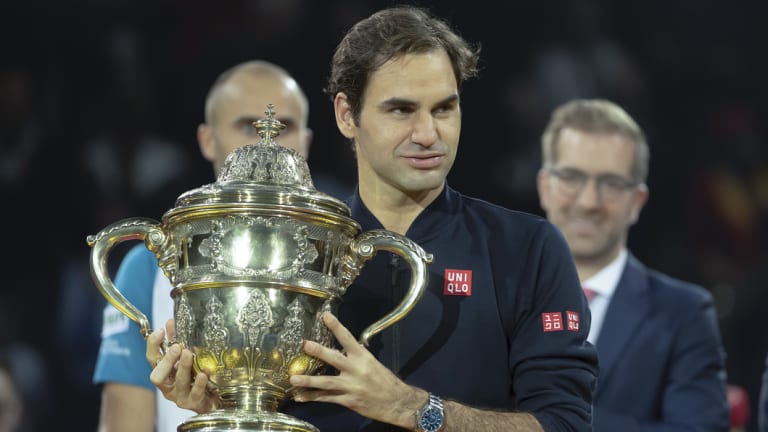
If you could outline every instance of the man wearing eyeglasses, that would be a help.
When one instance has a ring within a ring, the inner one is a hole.
[[[606,100],[573,100],[555,109],[542,137],[543,163],[537,181],[540,202],[549,220],[561,230],[570,246],[580,279],[590,302],[592,325],[588,338],[597,348],[600,367],[593,405],[593,426],[595,431],[676,431],[688,430],[727,431],[730,424],[726,393],[725,358],[712,297],[704,288],[672,278],[647,268],[626,249],[628,230],[637,220],[650,194],[645,183],[648,172],[649,149],[642,130],[622,108]]]

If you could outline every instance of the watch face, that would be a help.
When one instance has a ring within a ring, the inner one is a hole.
[[[430,407],[422,414],[419,420],[419,424],[421,429],[426,432],[433,432],[438,431],[441,427],[443,423],[443,416],[439,409],[435,407]]]

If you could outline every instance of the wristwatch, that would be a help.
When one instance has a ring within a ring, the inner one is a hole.
[[[438,432],[443,430],[445,415],[444,406],[442,400],[438,397],[430,393],[428,401],[425,405],[416,412],[416,432]]]

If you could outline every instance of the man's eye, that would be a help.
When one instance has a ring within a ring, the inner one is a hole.
[[[613,190],[623,190],[629,186],[627,181],[623,179],[617,178],[609,177],[607,178],[603,178],[602,180],[603,186]]]
[[[584,176],[579,173],[570,171],[564,171],[560,173],[560,176],[563,181],[570,182],[579,182],[583,180]]]
[[[413,112],[413,109],[409,107],[394,107],[389,111],[395,114],[409,114]]]
[[[241,126],[241,131],[243,134],[251,136],[252,135],[258,135],[256,127],[251,124],[245,124]]]
[[[279,132],[283,135],[294,131],[297,129],[296,124],[297,123],[292,120],[286,119],[279,119],[279,121],[286,127]]]

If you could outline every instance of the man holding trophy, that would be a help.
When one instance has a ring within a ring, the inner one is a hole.
[[[399,258],[375,257],[351,284],[336,315],[325,311],[321,319],[341,346],[339,351],[313,339],[303,342],[303,353],[336,369],[337,375],[290,374],[290,393],[298,403],[288,403],[282,411],[304,419],[324,432],[391,430],[392,426],[416,431],[530,431],[591,430],[591,404],[597,369],[596,351],[586,340],[591,318],[568,248],[558,231],[542,218],[509,210],[458,193],[446,184],[446,177],[456,157],[461,123],[459,89],[464,80],[476,74],[478,52],[440,20],[419,9],[407,7],[382,10],[354,25],[335,51],[327,90],[333,100],[339,131],[353,142],[357,157],[358,191],[348,202],[352,216],[364,230],[383,229],[406,236],[434,255],[425,294],[402,321],[362,346],[353,336],[401,299],[408,277],[402,278]],[[159,330],[148,337],[146,358],[154,367],[150,380],[177,405],[202,413],[220,410],[223,401],[208,389],[217,377],[207,374],[186,344],[160,349],[166,332]]]

